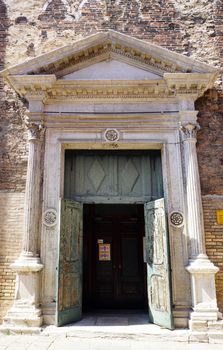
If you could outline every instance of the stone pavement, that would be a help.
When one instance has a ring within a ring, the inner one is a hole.
[[[18,335],[0,333],[0,350],[80,350],[155,350],[219,350],[223,350],[223,344],[189,343],[189,331],[184,329],[171,331],[149,323],[147,314],[137,312],[126,314],[121,313],[107,314],[88,314],[79,322],[62,327],[48,326],[44,327],[41,333],[37,335],[28,335],[24,334]],[[15,332],[19,331],[14,329]]]
[[[179,342],[169,342],[154,340],[155,339],[136,341],[136,340],[109,338],[111,339],[83,339],[72,337],[67,337],[59,335],[57,336],[49,336],[37,335],[33,336],[29,335],[0,335],[0,350],[223,350],[223,344],[215,344],[195,343],[191,344]]]

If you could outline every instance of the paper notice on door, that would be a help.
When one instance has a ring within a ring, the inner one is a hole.
[[[111,245],[109,244],[99,244],[99,261],[110,261],[111,259]]]

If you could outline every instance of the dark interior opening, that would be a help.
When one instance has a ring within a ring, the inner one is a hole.
[[[143,205],[115,204],[84,204],[84,228],[83,251],[83,307],[84,311],[107,309],[111,310],[122,309],[143,309],[147,308],[146,278],[146,267],[143,261],[144,212]]]

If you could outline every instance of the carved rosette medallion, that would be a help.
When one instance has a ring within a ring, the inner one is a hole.
[[[170,221],[171,225],[175,227],[179,227],[183,226],[184,222],[184,218],[182,213],[177,211],[173,211],[175,212],[170,213]]]
[[[120,136],[118,130],[114,129],[107,129],[106,131],[105,129],[104,136],[105,140],[109,142],[113,142],[118,141]]]
[[[44,225],[48,227],[52,227],[56,225],[57,221],[57,211],[54,209],[47,209],[44,213],[43,217],[43,221]]]

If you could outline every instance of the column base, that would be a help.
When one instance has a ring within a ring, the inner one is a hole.
[[[14,304],[3,319],[3,324],[0,329],[5,332],[7,331],[19,333],[19,332],[28,333],[39,333],[43,320],[42,316],[42,312],[39,306],[39,272],[42,270],[43,266],[40,262],[39,257],[34,257],[30,255],[21,255],[10,267],[17,272],[16,280],[15,297]]]
[[[208,258],[207,256],[202,254],[196,258],[190,261],[186,269],[191,275],[192,304],[193,310],[190,316],[190,328],[193,329],[193,322],[197,323],[198,322],[217,321],[219,318],[219,311],[217,305],[216,293],[215,282],[215,275],[219,270]]]
[[[8,327],[6,326],[17,327],[40,327],[42,324],[42,314],[41,309],[37,308],[36,307],[31,305],[29,306],[20,304],[20,305],[15,303],[13,307],[9,310],[7,314],[3,319],[3,326]]]

